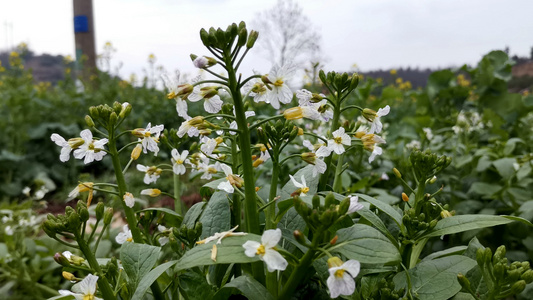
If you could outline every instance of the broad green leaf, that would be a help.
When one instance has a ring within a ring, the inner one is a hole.
[[[140,244],[132,242],[127,242],[122,245],[120,251],[120,259],[132,286],[133,290],[137,289],[138,284],[141,280],[153,267],[157,261],[161,248],[144,244]]]
[[[456,294],[451,300],[475,300],[475,299],[471,294],[467,293],[460,292]]]
[[[215,292],[214,287],[208,283],[205,275],[198,272],[194,270],[188,270],[183,274],[178,277],[180,293],[183,294],[185,299],[192,300],[200,300],[213,299]]]
[[[420,238],[425,238],[457,233],[475,229],[490,227],[498,225],[507,224],[516,221],[520,221],[530,225],[530,222],[521,218],[510,216],[477,215],[457,215],[440,220],[432,230],[422,235]]]
[[[515,173],[516,172],[514,168],[513,164],[516,163],[516,159],[512,158],[503,158],[497,160],[493,162],[494,167],[495,167],[500,175],[506,180],[510,179]]]
[[[227,197],[227,193],[224,191],[216,191],[212,196],[206,206],[199,220],[202,224],[202,230],[201,239],[211,236],[218,232],[228,231],[231,227],[231,214],[230,210],[229,201]]]
[[[241,294],[250,300],[274,300],[274,297],[270,293],[263,285],[253,278],[247,275],[242,276],[238,277],[222,287],[215,295],[213,299],[218,300],[222,300],[229,299],[230,295]]]
[[[504,155],[506,156],[511,155],[515,148],[517,143],[524,143],[524,141],[522,139],[518,138],[512,138],[508,140],[507,141],[505,144],[504,151]]]
[[[350,227],[337,231],[338,239],[335,245],[328,249],[332,253],[338,253],[344,255],[346,258],[358,260],[362,263],[377,264],[389,264],[401,261],[401,257],[397,248],[381,233],[376,229],[366,225],[356,224]]]
[[[499,191],[502,187],[499,185],[495,184],[491,184],[483,182],[476,182],[471,185],[471,186],[468,192],[468,194],[474,193],[480,195],[488,197],[491,196]]]
[[[458,246],[436,252],[434,252],[431,254],[423,258],[422,261],[435,259],[447,256],[456,255],[462,255],[468,247],[466,246]]]
[[[366,208],[364,208],[356,212],[360,215],[360,216],[364,218],[377,228],[380,231],[392,242],[390,243],[394,243],[397,241],[396,240],[389,231],[381,219],[375,214],[370,210]]]
[[[188,228],[192,228],[194,227],[196,222],[203,211],[203,207],[204,207],[206,203],[204,202],[200,202],[195,204],[187,211],[183,220],[183,224]]]
[[[154,282],[169,268],[176,264],[177,262],[175,259],[174,261],[170,261],[160,265],[153,269],[147,274],[143,277],[139,283],[131,300],[141,300],[148,289],[152,284]]]
[[[354,194],[356,195],[361,199],[362,199],[368,202],[376,207],[383,212],[388,215],[395,221],[398,226],[401,226],[402,218],[402,216],[391,206],[390,205],[376,199],[364,194]]]
[[[422,261],[413,268],[408,271],[411,279],[412,291],[418,294],[420,300],[445,300],[451,298],[461,290],[461,286],[457,280],[457,274],[461,273],[465,274],[477,264],[476,261],[465,256],[447,256],[449,257],[440,258],[432,260]],[[396,288],[407,288],[406,276],[405,271],[398,274],[393,278]]]
[[[211,242],[207,244],[202,244],[195,247],[186,252],[176,264],[176,271],[183,270],[199,266],[218,264],[243,263],[248,263],[258,261],[260,257],[256,256],[251,258],[244,254],[244,249],[242,246],[245,242],[249,240],[261,242],[261,236],[252,234],[248,234],[243,236],[231,236],[222,239],[221,244],[216,244],[217,249],[216,262],[211,259],[212,249],[216,242]]]
[[[531,173],[532,169],[531,165],[528,161],[528,163],[525,163],[521,166],[516,175],[518,181],[522,181],[525,178]]]
[[[281,220],[276,226],[285,233],[286,233],[286,237],[279,244],[285,249],[290,252],[294,252],[294,244],[290,243],[292,235],[295,230],[299,230],[305,232],[306,224],[302,217],[298,214],[294,207],[291,207],[284,216],[283,216]]]
[[[476,169],[477,172],[483,172],[485,171],[491,166],[492,162],[488,156],[482,156],[478,161],[478,163]]]
[[[225,181],[228,179],[224,178],[221,178],[214,180],[207,183],[200,188],[200,194],[203,196],[209,195],[211,194],[211,190],[217,190],[220,183]]]

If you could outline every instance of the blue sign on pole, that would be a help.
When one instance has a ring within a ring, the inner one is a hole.
[[[79,15],[74,17],[74,29],[75,33],[84,33],[89,32],[89,28],[88,19],[86,15]]]

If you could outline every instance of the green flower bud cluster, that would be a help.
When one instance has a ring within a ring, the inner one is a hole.
[[[438,221],[437,217],[433,216],[433,214],[428,214],[424,212],[417,213],[415,208],[409,208],[404,214],[402,220],[402,224],[406,230],[405,237],[402,233],[399,238],[405,244],[412,242],[410,239],[416,236],[425,231],[432,230],[436,225]],[[430,204],[425,207],[432,207]]]
[[[169,238],[169,242],[172,248],[175,252],[182,253],[185,251],[184,246],[187,246],[187,248],[192,248],[201,235],[202,233],[202,223],[196,222],[193,228],[188,228],[184,223],[180,228],[173,227]]]
[[[108,262],[102,269],[104,276],[109,282],[112,286],[116,286],[117,283],[116,280],[119,276],[120,268],[119,270],[118,260],[113,256]]]
[[[443,156],[439,156],[433,153],[429,149],[423,152],[418,150],[413,151],[410,155],[409,159],[418,177],[419,181],[425,181],[432,178],[438,173],[448,166],[449,166],[451,162],[451,158],[444,155]]]
[[[343,73],[329,72],[326,74],[323,70],[319,70],[319,77],[323,84],[327,86],[331,91],[336,91],[340,95],[345,93],[347,94],[354,90],[358,86],[359,82],[359,76],[356,74],[349,75],[348,73]]]
[[[258,134],[260,142],[264,144],[266,147],[273,148],[277,148],[281,149],[282,146],[291,142],[298,134],[298,127],[294,125],[291,121],[285,120],[279,120],[274,123],[273,122],[269,122],[263,125],[263,127],[258,129]]]
[[[332,192],[325,197],[325,202],[324,206],[320,206],[320,198],[317,194],[312,198],[313,207],[311,208],[298,197],[294,197],[294,206],[299,215],[303,218],[310,228],[315,229],[320,229],[325,231],[346,214],[350,204],[349,198],[344,199],[339,205]]]
[[[122,104],[118,102],[114,102],[113,106],[111,107],[106,104],[102,105],[94,106],[89,107],[89,115],[85,117],[86,122],[89,127],[94,127],[95,123],[101,124],[105,127],[109,129],[116,125],[121,121],[127,117],[131,112],[132,108],[131,104],[127,103]]]
[[[222,50],[228,49],[232,47],[235,42],[237,47],[242,47],[246,46],[247,50],[253,47],[258,37],[258,33],[252,30],[249,34],[247,30],[245,22],[241,21],[238,25],[234,23],[228,26],[226,30],[222,30],[221,28],[216,29],[212,27],[209,30],[201,29],[200,33],[200,37],[202,42],[205,46]]]
[[[401,299],[405,293],[405,288],[400,289],[395,291],[395,285],[392,279],[392,276],[389,276],[389,278],[384,278],[379,281],[375,289],[370,292],[367,299],[392,300],[396,300]],[[417,299],[417,297],[413,297],[413,299]]]
[[[504,299],[520,293],[524,290],[526,285],[533,282],[533,272],[528,261],[520,262],[516,261],[510,264],[505,256],[506,254],[506,248],[502,244],[493,254],[490,248],[479,248],[476,253],[476,257],[477,263],[482,272],[485,281],[488,287],[493,287],[487,291],[487,295],[491,295],[493,299]],[[471,288],[469,279],[459,273],[458,280],[462,287],[467,291],[473,293]]]

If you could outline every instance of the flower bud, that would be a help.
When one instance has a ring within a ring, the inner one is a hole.
[[[92,128],[95,127],[95,124],[92,118],[88,115],[85,116],[85,121],[88,127]]]
[[[522,274],[521,277],[522,280],[526,280],[524,281],[528,284],[532,282],[533,282],[533,270],[528,270]]]
[[[492,253],[491,249],[487,247],[487,248],[484,249],[484,255],[483,253],[484,257],[483,255],[484,262],[487,264],[490,264],[492,261]]]
[[[332,257],[327,260],[328,268],[341,267],[344,263],[340,258],[336,257]]]
[[[393,168],[393,172],[397,178],[401,179],[402,178],[402,174],[400,172],[397,168]]]
[[[238,40],[237,45],[240,47],[244,46],[246,44],[248,33],[246,28],[244,27],[245,28],[241,28],[238,34]]]
[[[320,198],[318,194],[315,194],[312,199],[312,205],[314,209],[319,209],[320,207]]]
[[[87,207],[89,206],[85,202],[80,200],[81,201],[78,201],[77,207],[78,213],[80,217],[80,221],[82,222],[86,222],[89,218],[89,213]]]
[[[441,218],[445,219],[444,218],[452,217],[452,214],[447,210],[442,210],[440,213]]]
[[[64,271],[62,272],[62,276],[66,279],[70,281],[76,281],[76,278],[72,273]]]
[[[105,206],[103,202],[98,202],[95,208],[95,213],[97,221],[98,221],[102,219],[104,214]]]
[[[117,123],[118,119],[118,115],[114,112],[113,111],[110,115],[109,119],[109,123],[112,127],[113,126]]]
[[[209,46],[210,46],[209,37],[209,36],[208,32],[204,29],[202,28],[200,31],[200,37],[202,41],[202,42],[206,47]]]
[[[89,113],[92,118],[98,118],[100,115],[98,108],[95,106],[91,106],[89,109]]]
[[[343,215],[347,213],[350,206],[350,202],[351,202],[349,197],[347,197],[342,201],[338,207],[338,214],[342,216]]]
[[[137,144],[132,151],[130,156],[132,160],[137,160],[139,158],[142,151],[142,146],[141,144]]]
[[[437,178],[438,177],[434,176],[433,177],[427,180],[426,183],[428,184],[432,184],[436,182]]]
[[[478,266],[482,267],[483,269],[484,265],[484,249],[480,248],[478,248],[476,252],[476,259]]]
[[[468,291],[471,290],[471,286],[469,280],[463,274],[459,273],[457,276],[457,278],[462,288]]]
[[[498,247],[494,254],[493,259],[493,263],[495,264],[499,262],[504,258],[505,258],[506,252],[506,248],[503,244],[502,246]]]
[[[335,245],[338,239],[338,235],[334,235],[336,236],[332,239],[331,239],[329,243],[331,244],[329,245]]]
[[[258,37],[259,33],[256,31],[252,30],[249,34],[248,39],[246,46],[249,49],[253,47]]]
[[[374,120],[377,116],[377,112],[373,110],[368,108],[364,108],[362,113],[364,118],[370,122],[373,122]]]
[[[305,238],[303,234],[300,230],[295,230],[293,233],[293,235],[297,242],[303,245],[307,244],[306,243]]]
[[[113,215],[114,212],[112,207],[107,207],[104,213],[104,225],[109,225],[111,223]]]
[[[67,267],[71,266],[70,265],[70,263],[68,259],[60,253],[55,253],[54,258],[55,261],[62,266]]]
[[[407,202],[409,202],[409,196],[405,193],[403,191],[402,196],[402,201]]]
[[[129,115],[131,113],[132,109],[132,105],[130,103],[126,102],[125,101],[122,105],[121,112],[120,110],[119,116],[122,120],[123,119]]]
[[[515,295],[518,294],[519,294],[524,290],[526,286],[526,282],[523,280],[521,280],[514,283],[511,288],[511,293]]]
[[[331,192],[330,192],[326,195],[325,200],[325,208],[327,209],[332,205],[334,205],[335,199],[334,194]]]

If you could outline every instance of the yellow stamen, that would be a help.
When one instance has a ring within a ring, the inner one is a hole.
[[[340,270],[336,270],[334,274],[334,276],[338,278],[342,278],[344,274],[345,270],[343,269],[338,269]]]
[[[256,253],[257,255],[261,255],[261,256],[265,254],[266,252],[265,253],[265,249],[264,245],[260,245],[257,249]]]

